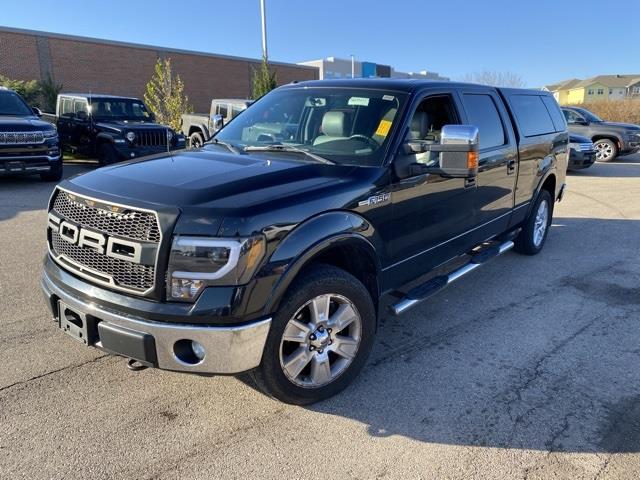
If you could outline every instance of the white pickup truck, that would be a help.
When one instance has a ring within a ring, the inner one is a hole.
[[[196,148],[200,147],[204,142],[209,140],[222,126],[247,108],[252,102],[251,100],[241,99],[213,99],[211,103],[210,114],[182,114],[182,133],[189,138],[191,147]]]

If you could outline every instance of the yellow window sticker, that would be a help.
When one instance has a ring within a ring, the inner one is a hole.
[[[387,136],[390,130],[392,123],[391,121],[383,119],[384,120],[381,120],[375,134],[380,136],[385,137]]]

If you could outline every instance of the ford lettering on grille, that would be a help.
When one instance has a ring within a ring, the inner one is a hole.
[[[154,212],[101,202],[59,189],[54,194],[52,210],[48,213],[49,249],[54,259],[64,268],[94,282],[108,285],[113,288],[138,294],[145,294],[151,291],[155,284],[155,265],[161,238],[157,216]]]

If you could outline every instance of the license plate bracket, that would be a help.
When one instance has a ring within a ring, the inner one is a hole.
[[[10,172],[19,172],[24,171],[25,167],[25,165],[24,161],[7,161],[5,164],[5,168]]]
[[[73,309],[61,301],[58,302],[59,321],[59,325],[62,330],[76,340],[87,345],[93,345],[96,340],[95,327],[93,319],[84,314]]]

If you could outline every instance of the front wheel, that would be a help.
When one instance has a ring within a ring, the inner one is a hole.
[[[197,149],[203,146],[204,140],[201,134],[197,132],[195,132],[191,134],[189,138],[190,142],[190,147],[194,149]]]
[[[614,141],[607,139],[602,139],[594,141],[594,147],[596,151],[596,161],[607,162],[614,160],[617,157],[618,153],[617,145]]]
[[[345,271],[332,266],[319,265],[311,268],[296,279],[274,316],[260,366],[252,372],[255,382],[267,394],[287,403],[301,405],[310,404],[334,395],[347,387],[363,367],[374,342],[376,313],[370,294],[360,281]]]

